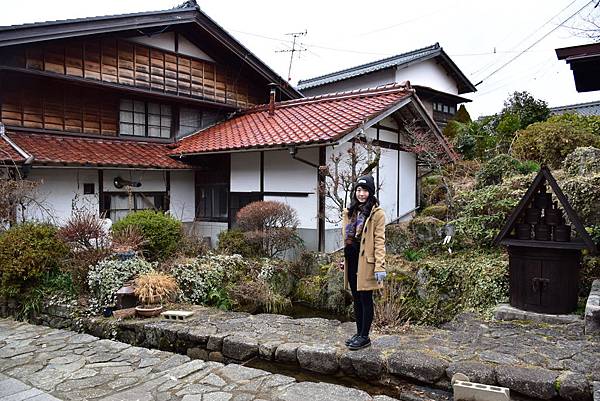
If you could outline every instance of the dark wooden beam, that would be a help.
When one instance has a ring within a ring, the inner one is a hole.
[[[320,173],[320,169],[317,169],[317,176],[318,206],[318,227],[317,231],[318,237],[318,249],[321,253],[325,251],[325,200],[326,202],[325,195],[321,189],[321,188],[325,183],[325,176]],[[319,149],[319,166],[326,166],[326,147],[322,145]]]

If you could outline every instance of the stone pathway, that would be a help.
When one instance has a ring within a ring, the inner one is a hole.
[[[372,397],[364,391],[326,383],[298,382],[293,378],[239,365],[193,360],[186,356],[155,350],[151,350],[88,335],[0,319],[0,401],[52,401],[63,400],[140,401],[149,400],[164,401],[171,400],[194,401],[295,401],[316,400],[347,401],[394,401],[391,397],[383,396]]]
[[[596,400],[600,401],[600,336],[584,336],[582,321],[566,325],[555,325],[527,322],[484,322],[469,314],[461,315],[441,329],[413,326],[400,335],[372,336],[373,346],[357,352],[347,351],[342,342],[354,332],[354,324],[317,318],[295,319],[280,315],[250,315],[245,313],[225,312],[212,308],[194,307],[195,316],[187,321],[179,322],[156,319],[144,320],[88,319],[83,322],[83,330],[101,338],[115,338],[126,343],[180,353],[194,358],[223,362],[237,362],[260,359],[273,364],[292,364],[304,370],[321,374],[356,377],[387,384],[399,380],[409,380],[449,390],[451,376],[457,372],[465,373],[473,381],[508,387],[513,391],[537,399],[551,399],[557,396],[567,400],[591,400],[595,392]],[[55,317],[42,319],[44,324],[59,324]]]

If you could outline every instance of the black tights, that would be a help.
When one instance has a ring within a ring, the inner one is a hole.
[[[373,291],[357,291],[357,284],[358,260],[360,246],[358,242],[353,242],[352,244],[346,245],[344,251],[346,260],[348,281],[353,296],[355,317],[357,328],[357,334],[364,337],[368,337],[372,323],[374,314],[373,295]]]

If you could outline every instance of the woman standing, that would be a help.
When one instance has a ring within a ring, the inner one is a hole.
[[[345,289],[350,288],[353,296],[357,333],[346,341],[347,347],[351,350],[363,349],[371,344],[369,334],[374,315],[373,290],[382,288],[385,275],[385,215],[375,195],[375,184],[372,176],[363,176],[358,179],[353,189],[351,206],[343,211],[343,235],[345,245],[344,250],[344,273]]]

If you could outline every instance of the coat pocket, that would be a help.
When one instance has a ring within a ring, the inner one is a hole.
[[[374,264],[375,262],[375,257],[373,256],[366,256],[366,259],[367,263],[371,263]]]

